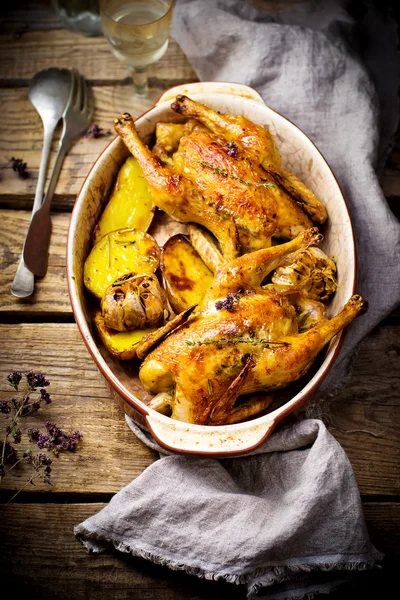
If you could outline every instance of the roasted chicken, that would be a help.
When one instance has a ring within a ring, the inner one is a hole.
[[[272,399],[267,396],[237,405],[237,396],[262,391],[274,391],[286,386],[306,373],[318,353],[332,338],[367,307],[361,296],[353,296],[336,316],[328,320],[322,312],[314,314],[314,320],[300,333],[298,317],[308,311],[313,319],[313,306],[321,305],[293,288],[282,291],[282,286],[262,288],[261,284],[270,272],[297,261],[308,248],[319,243],[322,238],[315,227],[301,233],[290,242],[249,253],[224,264],[219,268],[202,304],[191,314],[187,311],[159,331],[144,337],[137,348],[137,356],[143,357],[147,355],[140,369],[139,376],[145,389],[156,396],[149,405],[162,412],[171,409],[173,418],[197,424],[216,425],[230,423],[252,416],[268,406]],[[296,293],[300,309],[296,305]]]
[[[179,221],[197,223],[205,227],[217,238],[224,260],[232,260],[241,254],[271,246],[272,238],[292,239],[312,225],[311,219],[322,224],[326,218],[326,210],[313,193],[297,178],[283,169],[280,156],[270,133],[242,116],[222,115],[184,96],[178,96],[170,108],[189,118],[186,124],[157,124],[157,139],[153,152],[142,142],[137,134],[132,117],[127,113],[115,121],[115,128],[139,163],[150,186],[157,206]]]

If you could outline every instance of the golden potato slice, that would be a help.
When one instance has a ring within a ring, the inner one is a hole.
[[[162,252],[162,259],[161,266],[164,277],[165,285],[169,300],[175,312],[179,313],[196,304],[200,304],[213,280],[213,274],[200,257],[185,236],[181,234],[177,234],[169,239],[164,246]]]
[[[152,196],[147,183],[140,166],[134,157],[129,157],[120,169],[112,194],[93,232],[93,240],[95,244],[103,238],[106,233],[127,227],[134,228],[146,232],[151,223],[155,210]]]
[[[153,274],[159,266],[160,258],[160,249],[156,241],[149,234],[130,228],[126,228],[106,234],[92,249],[84,265],[84,281],[86,288],[99,298],[103,296],[107,288],[121,277],[127,273],[146,274]]]
[[[130,360],[136,357],[136,348],[143,336],[153,332],[156,328],[149,328],[140,330],[136,330],[124,332],[120,332],[107,328],[104,322],[104,319],[99,310],[94,317],[94,321],[101,339],[107,349],[112,355],[121,360]]]

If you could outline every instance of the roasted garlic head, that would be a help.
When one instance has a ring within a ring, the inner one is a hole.
[[[119,331],[126,331],[160,326],[164,320],[164,314],[167,304],[166,297],[155,275],[137,275],[133,273],[125,275],[108,287],[101,301],[101,311],[106,327]]]

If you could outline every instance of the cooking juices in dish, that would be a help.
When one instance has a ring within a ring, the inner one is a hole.
[[[354,295],[334,318],[326,319],[326,303],[337,287],[335,262],[317,247],[323,237],[315,225],[324,223],[327,217],[324,205],[299,179],[285,169],[271,134],[242,116],[223,115],[184,96],[178,96],[170,108],[187,118],[184,123],[157,123],[154,142],[151,149],[140,140],[131,117],[127,113],[115,121],[115,127],[136,160],[130,184],[133,189],[135,177],[143,177],[148,182],[144,197],[176,220],[189,224],[186,235],[172,236],[159,253],[156,241],[130,223],[131,228],[105,233],[97,242],[86,262],[85,275],[91,270],[87,288],[102,299],[95,321],[103,341],[112,353],[124,359],[142,360],[139,376],[145,390],[154,396],[148,406],[178,420],[204,425],[224,425],[244,420],[268,409],[274,399],[273,393],[301,377],[310,367],[319,351],[342,329],[365,309],[365,301]],[[118,355],[115,338],[122,333],[124,346]],[[115,193],[103,213],[111,214]],[[151,331],[142,336],[139,332],[150,327]]]

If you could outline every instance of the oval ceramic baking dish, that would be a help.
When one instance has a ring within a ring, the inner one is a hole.
[[[67,279],[74,316],[87,347],[98,367],[113,389],[128,405],[128,414],[139,415],[138,421],[148,429],[161,446],[172,451],[225,456],[246,453],[260,445],[280,422],[303,403],[321,382],[331,368],[339,352],[342,333],[332,339],[317,370],[308,379],[303,387],[277,409],[268,414],[239,424],[220,426],[201,426],[177,421],[154,411],[146,405],[146,396],[137,377],[138,366],[134,364],[123,365],[103,350],[93,329],[90,302],[83,283],[83,265],[91,247],[91,234],[108,197],[117,173],[129,152],[118,136],[108,145],[92,167],[77,198],[71,219],[67,245]],[[149,140],[158,121],[176,121],[181,118],[170,109],[170,104],[177,94],[185,94],[196,100],[224,113],[240,114],[269,129],[273,134],[285,167],[303,180],[326,205],[329,220],[324,227],[324,240],[322,247],[337,263],[339,286],[329,306],[328,316],[335,315],[355,291],[356,280],[354,235],[346,203],[335,176],[319,151],[304,133],[288,120],[265,105],[259,94],[249,87],[237,84],[210,82],[189,84],[171,89],[164,93],[154,107],[136,120],[136,126],[140,136],[145,142]],[[172,231],[161,223],[155,236],[162,244]]]

